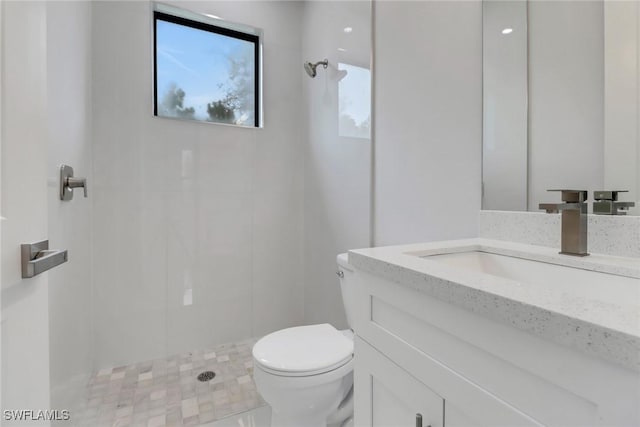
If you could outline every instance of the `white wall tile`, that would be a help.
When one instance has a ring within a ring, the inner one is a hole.
[[[48,199],[49,237],[51,247],[68,249],[69,262],[49,272],[49,308],[50,362],[52,394],[52,407],[69,407],[85,385],[83,379],[87,379],[93,369],[92,304],[92,251],[91,230],[93,186],[91,130],[91,4],[87,2],[52,2],[47,4],[47,34],[48,156],[47,173],[49,177]],[[89,198],[83,198],[82,189],[75,190],[73,201],[59,201],[59,167],[62,163],[72,166],[76,176],[87,178]]]
[[[202,191],[232,193],[250,193],[253,188],[253,175],[252,171],[255,149],[255,140],[258,130],[238,128],[227,126],[205,125],[214,128],[200,138],[195,155],[197,172],[198,186]]]
[[[300,48],[292,48],[273,43],[264,43],[265,57],[270,59],[264,70],[264,97],[269,103],[269,109],[265,111],[264,128],[257,132],[254,190],[258,193],[276,191],[296,191],[294,186],[296,181],[301,181],[302,154],[306,137],[306,118],[303,108],[292,109],[292,105],[302,107],[304,100],[302,96],[302,77],[300,73],[302,58]],[[289,76],[286,82],[281,76]]]
[[[253,273],[252,302],[252,322],[254,334],[260,336],[282,328],[301,324],[303,320],[303,298],[305,279],[302,271],[300,246],[301,240],[301,224],[302,212],[301,207],[290,209],[296,202],[296,196],[290,191],[262,193],[255,198],[253,225],[254,235],[252,269]]]
[[[110,366],[133,362],[164,354],[166,347],[166,329],[167,267],[168,257],[166,227],[166,204],[161,193],[152,193],[106,190],[98,190],[94,196],[94,284],[95,358],[97,367]]]
[[[352,248],[370,246],[370,183],[371,143],[369,139],[354,138],[341,136],[339,131],[340,97],[337,67],[340,62],[370,69],[371,35],[371,6],[370,2],[346,1],[342,2],[307,2],[305,6],[303,60],[315,62],[328,58],[329,65],[326,70],[320,66],[314,79],[309,78],[299,65],[299,72],[303,79],[308,127],[304,158],[304,272],[305,282],[304,309],[305,323],[329,322],[340,329],[347,326],[336,273],[336,255]],[[344,33],[344,27],[352,27],[352,33]]]
[[[177,6],[262,28],[265,35],[264,76],[265,129],[255,129],[155,118],[151,116],[151,39],[149,2],[97,2],[93,9],[93,52],[94,178],[97,193],[94,202],[94,257],[105,256],[95,267],[96,300],[104,304],[97,310],[96,332],[100,366],[162,356],[165,352],[181,352],[255,335],[254,326],[265,324],[282,325],[300,319],[302,300],[289,297],[291,286],[298,283],[299,275],[286,286],[279,286],[282,272],[262,268],[253,258],[267,246],[274,252],[300,257],[301,214],[290,224],[280,221],[275,227],[293,237],[282,240],[282,233],[266,230],[262,218],[270,218],[270,207],[261,202],[273,192],[285,194],[278,201],[278,213],[299,211],[302,199],[300,180],[302,117],[300,37],[302,5],[297,2],[215,2],[176,2]],[[262,311],[257,319],[253,314],[254,284],[259,281],[272,296],[282,298],[278,311]],[[283,319],[282,312],[292,314]]]

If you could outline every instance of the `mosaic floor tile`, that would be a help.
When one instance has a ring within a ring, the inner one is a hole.
[[[227,417],[262,407],[266,404],[257,391],[253,379],[253,367],[251,351],[255,339],[221,345],[213,348],[171,356],[165,359],[146,361],[126,366],[100,369],[89,379],[84,400],[72,414],[71,425],[85,427],[171,427],[202,426]],[[216,374],[210,381],[202,382],[196,378],[203,371],[212,371]]]

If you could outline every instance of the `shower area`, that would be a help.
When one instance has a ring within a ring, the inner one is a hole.
[[[263,425],[270,412],[253,385],[251,347],[257,339],[280,328],[328,322],[339,328],[347,327],[334,265],[337,254],[352,248],[371,246],[371,98],[372,4],[368,1],[174,1],[168,5],[225,21],[261,29],[262,127],[246,127],[153,117],[153,1],[6,1],[0,5],[2,40],[2,218],[1,226],[2,254],[2,385],[0,400],[3,409],[52,409],[69,412],[67,419],[58,419],[54,425],[103,426]],[[68,262],[32,279],[20,279],[19,244],[43,239],[68,252]],[[77,177],[86,178],[87,198],[76,188],[73,200],[59,200],[59,171],[62,164],[72,166]],[[175,50],[166,57],[199,79]],[[16,177],[30,170],[25,184]]]

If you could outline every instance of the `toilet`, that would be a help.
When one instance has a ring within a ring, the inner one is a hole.
[[[288,328],[271,333],[260,339],[253,347],[254,377],[257,389],[263,398],[272,408],[271,427],[308,427],[345,426],[350,425],[353,412],[353,333],[351,329],[341,331],[328,324],[312,325]],[[339,254],[337,259],[343,302],[349,327],[352,327],[354,299],[353,271],[347,261],[347,254]]]

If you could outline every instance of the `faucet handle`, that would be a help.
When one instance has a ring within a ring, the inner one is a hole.
[[[557,192],[561,192],[561,200],[565,202],[574,203],[578,203],[585,202],[588,198],[588,190],[581,190],[559,189],[550,189],[549,191]]]
[[[68,201],[73,199],[73,189],[82,187],[84,191],[84,195],[85,199],[88,196],[87,191],[87,183],[86,178],[74,178],[74,171],[72,167],[65,165],[60,165],[60,173],[59,194],[60,200]]]
[[[76,188],[83,188],[84,192],[84,197],[86,198],[88,197],[87,186],[86,178],[76,178],[70,177],[68,178],[67,179],[67,187],[71,189]]]
[[[594,191],[594,200],[599,201],[603,200],[612,201],[617,201],[618,199],[618,195],[619,193],[628,192],[628,190],[614,190],[610,191]]]

